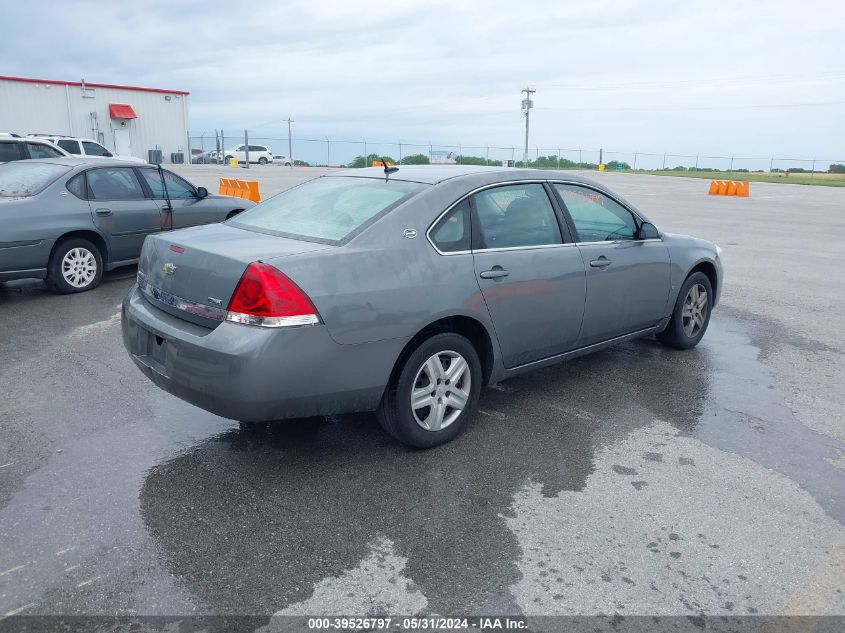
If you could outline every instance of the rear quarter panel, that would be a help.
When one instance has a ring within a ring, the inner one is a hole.
[[[65,233],[77,230],[95,231],[88,202],[75,197],[65,189],[65,183],[74,172],[69,172],[55,183],[37,195],[32,197],[5,201],[0,201],[0,270],[22,270],[46,267],[53,243]]]

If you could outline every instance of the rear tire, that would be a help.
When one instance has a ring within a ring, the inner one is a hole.
[[[686,279],[679,292],[670,321],[664,331],[657,334],[657,338],[663,344],[678,349],[689,349],[697,345],[706,332],[710,319],[713,293],[709,278],[703,272],[695,272]]]
[[[481,365],[475,347],[464,337],[454,333],[442,333],[425,340],[402,360],[386,390],[377,413],[380,422],[385,431],[400,442],[416,448],[430,448],[450,441],[462,431],[473,414],[479,397],[482,379]]]
[[[90,290],[98,286],[102,278],[103,270],[103,262],[99,249],[89,240],[82,238],[71,238],[58,244],[53,251],[48,265],[47,284],[49,288],[55,292],[63,294],[79,293]]]

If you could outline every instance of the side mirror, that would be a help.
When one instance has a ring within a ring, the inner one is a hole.
[[[203,199],[209,195],[208,190],[204,187],[198,187],[196,191],[197,191],[197,196],[199,199]]]
[[[652,224],[648,222],[643,222],[639,227],[637,234],[637,239],[640,240],[652,239],[656,239],[660,238],[660,234],[657,228]]]

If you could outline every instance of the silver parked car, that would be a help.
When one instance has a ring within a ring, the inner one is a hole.
[[[211,195],[202,187],[196,187],[173,173],[155,166],[135,166],[120,162],[60,157],[40,160],[24,160],[0,165],[0,281],[25,278],[45,278],[50,288],[63,293],[83,292],[99,285],[103,271],[137,262],[145,237],[168,230],[222,221],[255,204],[247,200]]]
[[[632,338],[654,334],[670,347],[691,348],[702,339],[723,284],[719,247],[704,240],[661,232],[643,213],[601,185],[569,173],[477,167],[425,166],[340,171],[297,186],[222,224],[151,236],[145,242],[136,284],[123,302],[123,341],[137,366],[161,388],[211,412],[247,423],[295,417],[376,410],[385,430],[410,446],[431,447],[454,438],[466,424],[476,406],[481,386]]]

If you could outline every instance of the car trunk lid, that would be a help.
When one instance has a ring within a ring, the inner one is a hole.
[[[333,247],[316,243],[259,233],[224,224],[214,224],[154,235],[146,239],[139,264],[139,286],[146,299],[157,307],[175,316],[213,329],[224,319],[229,301],[243,273],[251,262],[272,259],[276,260],[293,255]]]

